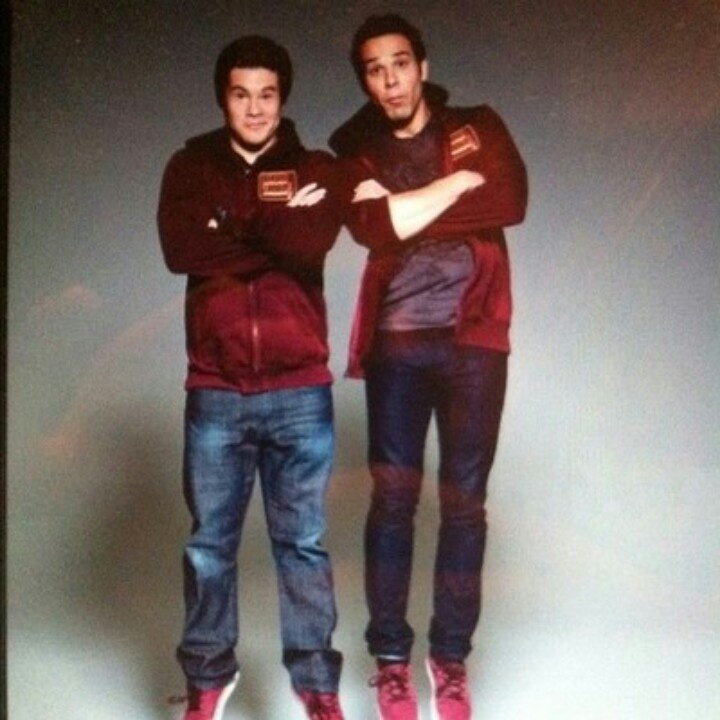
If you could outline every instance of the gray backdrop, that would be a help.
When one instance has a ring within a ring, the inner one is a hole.
[[[509,233],[516,307],[508,398],[489,504],[490,540],[485,574],[484,613],[470,665],[475,703],[486,720],[696,720],[720,716],[719,476],[719,365],[720,6],[700,0],[417,2],[242,1],[126,2],[20,0],[15,5],[11,109],[8,457],[9,501],[9,701],[11,719],[101,720],[174,717],[164,698],[184,688],[173,654],[181,623],[180,554],[188,523],[180,492],[184,281],[163,268],[153,217],[163,165],[185,138],[221,123],[210,80],[218,49],[240,33],[261,32],[284,42],[294,58],[297,80],[288,108],[308,146],[324,146],[330,131],[362,101],[346,57],[352,32],[369,11],[398,9],[425,29],[432,79],[448,87],[456,104],[489,103],[506,119],[526,159],[532,183],[528,220]],[[329,545],[335,560],[340,618],[336,642],[347,658],[342,690],[348,718],[371,718],[361,579],[361,530],[368,494],[362,384],[342,378],[350,317],[364,254],[343,232],[328,261],[327,280],[338,431],[337,469],[329,500]],[[275,584],[257,495],[241,549],[243,678],[226,717],[289,720],[302,717],[280,664]],[[418,634],[418,673],[424,650],[436,515],[434,453],[431,448],[418,534],[412,615]]]

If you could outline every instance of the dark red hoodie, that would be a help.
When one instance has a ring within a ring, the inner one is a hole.
[[[464,108],[446,106],[447,93],[438,86],[426,84],[426,98],[442,129],[442,162],[445,175],[462,168],[477,171],[485,177],[485,184],[465,194],[421,233],[404,243],[397,237],[390,220],[387,197],[351,204],[346,222],[355,240],[370,250],[361,285],[352,331],[348,375],[360,378],[374,338],[379,307],[390,281],[400,266],[400,259],[409,242],[430,238],[436,241],[464,239],[473,252],[474,273],[458,309],[455,337],[458,344],[482,347],[502,352],[510,351],[509,332],[512,310],[510,266],[503,228],[523,221],[527,203],[527,177],[525,165],[508,130],[498,115],[488,106]],[[343,175],[346,182],[357,183],[369,177],[380,178],[382,165],[387,159],[382,152],[382,136],[391,131],[374,105],[366,104],[330,137],[330,147],[347,160]]]
[[[327,366],[328,356],[326,311],[323,295],[323,272],[326,255],[336,240],[342,221],[342,204],[337,196],[336,165],[330,153],[304,150],[290,120],[282,120],[277,142],[249,166],[232,148],[225,128],[189,140],[170,160],[164,173],[158,211],[159,234],[166,263],[171,272],[188,275],[186,302],[186,338],[188,358],[187,388],[218,388],[248,393],[330,383],[332,378]],[[313,181],[328,191],[324,199],[313,206],[288,208],[286,204],[292,193]]]

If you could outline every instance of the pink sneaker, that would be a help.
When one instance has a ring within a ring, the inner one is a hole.
[[[400,662],[384,665],[378,668],[378,672],[370,679],[369,686],[377,688],[377,699],[378,715],[381,720],[418,720],[418,705],[416,691],[412,679],[411,666],[407,663]]]
[[[472,711],[470,697],[467,685],[467,673],[463,662],[442,660],[427,658],[427,668],[432,690],[431,717],[435,720],[471,720]]]
[[[340,706],[337,693],[325,693],[310,691],[304,691],[297,694],[297,696],[303,705],[307,714],[308,720],[345,720]]]
[[[239,671],[227,685],[216,688],[208,689],[189,688],[186,711],[183,720],[222,720],[225,706],[239,679]]]

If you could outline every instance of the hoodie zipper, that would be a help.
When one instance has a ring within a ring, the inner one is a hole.
[[[261,339],[259,321],[257,289],[255,281],[251,281],[248,285],[249,304],[251,339],[251,361],[253,372],[259,375],[261,362]]]

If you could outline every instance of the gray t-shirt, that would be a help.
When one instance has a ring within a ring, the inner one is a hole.
[[[409,249],[403,257],[401,268],[391,281],[381,305],[378,327],[383,330],[401,331],[435,327],[447,327],[455,324],[457,308],[473,272],[473,260],[472,251],[464,241],[438,241],[427,239]]]
[[[410,245],[403,255],[401,268],[391,282],[380,307],[379,328],[388,331],[453,326],[459,302],[473,272],[473,252],[462,239],[441,241],[425,239],[418,243]],[[442,130],[434,116],[419,134],[411,138],[396,138],[390,134],[384,140],[381,156],[385,159],[380,170],[380,181],[394,193],[421,187],[441,176],[442,158]]]

